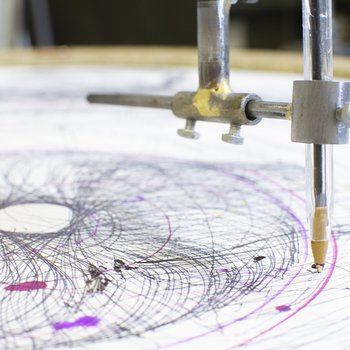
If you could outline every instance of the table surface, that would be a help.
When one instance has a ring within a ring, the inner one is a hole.
[[[170,67],[174,66],[195,67],[197,64],[197,51],[195,47],[174,47],[130,46],[122,46],[96,47],[90,46],[88,47],[63,47],[32,49],[18,49],[4,50],[0,51],[0,65],[110,65],[132,67]],[[288,72],[294,72],[298,73],[302,72],[302,54],[298,52],[259,50],[253,50],[231,49],[231,68],[235,69],[254,70]],[[350,77],[350,58],[346,57],[336,56],[334,59],[334,75],[340,77],[345,78]]]
[[[350,188],[348,156],[350,145],[335,147],[336,201],[334,228],[326,269],[323,274],[310,273],[311,259],[305,228],[304,183],[304,145],[290,143],[290,124],[286,121],[265,120],[255,127],[243,127],[244,147],[237,147],[220,142],[221,134],[228,131],[228,125],[197,123],[201,138],[197,143],[177,137],[176,130],[185,124],[166,110],[91,105],[86,102],[86,95],[92,92],[171,93],[197,87],[196,49],[118,48],[59,48],[33,51],[2,52],[0,72],[1,157],[0,180],[5,206],[23,202],[41,204],[44,200],[53,203],[76,203],[79,214],[73,224],[79,229],[44,242],[45,236],[26,236],[25,241],[1,230],[3,256],[0,318],[5,321],[0,333],[0,347],[51,348],[63,340],[74,349],[159,349],[182,343],[176,349],[223,349],[249,343],[249,349],[301,349],[330,348],[345,349],[350,342],[350,304],[344,302],[348,296],[349,274]],[[245,51],[234,51],[232,80],[240,91],[253,91],[265,100],[288,101],[292,94],[292,81],[303,76],[290,71],[301,71],[302,57],[295,54]],[[84,298],[87,262],[111,268],[115,256],[131,263],[156,247],[166,247],[156,258],[167,263],[158,268],[151,263],[125,272],[125,280],[115,271],[107,271],[115,281],[108,286],[106,295]],[[123,229],[119,245],[106,238],[115,227],[108,226],[119,218]],[[33,270],[43,290],[16,293],[16,288],[33,288]],[[101,318],[101,327],[73,328],[85,320],[97,323]],[[81,301],[79,308],[69,307],[76,300]],[[265,72],[269,69],[289,71],[284,73]],[[262,262],[255,262],[253,257],[266,256]],[[74,254],[61,248],[73,247]],[[19,274],[14,283],[12,271]],[[165,326],[156,328],[159,319]]]

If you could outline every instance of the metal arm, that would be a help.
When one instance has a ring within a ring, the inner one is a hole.
[[[173,96],[160,96],[119,94],[109,95],[88,95],[88,101],[94,103],[134,106],[171,109],[177,117],[186,119],[185,129],[178,129],[178,135],[192,139],[197,139],[200,135],[194,130],[196,121],[205,121],[225,123],[230,123],[230,132],[221,136],[223,141],[235,144],[243,144],[243,139],[240,133],[240,125],[254,125],[260,122],[262,118],[291,119],[291,105],[286,103],[261,102],[261,98],[254,94],[239,94],[232,91],[229,82],[230,75],[229,16],[231,4],[238,1],[226,0],[197,0],[198,29],[198,49],[199,89],[194,92],[180,92]]]

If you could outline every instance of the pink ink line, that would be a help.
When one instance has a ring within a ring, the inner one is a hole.
[[[336,240],[332,232],[331,240],[332,238],[333,254],[333,260],[329,271],[320,288],[316,290],[316,292],[300,307],[292,313],[278,323],[264,331],[261,332],[255,336],[238,345],[243,346],[253,341],[263,335],[273,330],[281,324],[289,319],[309,305],[312,301],[316,299],[319,294],[324,290],[330,279],[334,271],[337,259],[338,253],[338,249]],[[270,182],[279,187],[290,194],[301,202],[305,203],[305,200],[296,193],[281,186],[275,181],[259,173],[259,177]]]
[[[258,171],[253,171],[250,169],[248,169],[244,168],[244,170],[251,173],[255,176],[258,175],[258,178],[261,179],[265,180],[268,182],[269,182],[279,188],[285,192],[290,194],[293,197],[297,199],[301,202],[305,203],[305,198],[301,197],[300,195],[289,189],[283,186],[273,179],[266,176],[265,175]]]
[[[45,289],[47,286],[46,282],[40,281],[27,281],[21,283],[9,285],[4,288],[7,291],[12,291],[10,292],[17,291],[30,291],[34,290]]]
[[[305,227],[299,218],[293,213],[289,207],[285,205],[282,201],[272,195],[258,188],[256,184],[243,176],[241,176],[225,172],[222,172],[227,176],[232,177],[254,188],[258,192],[265,196],[273,203],[283,211],[287,213],[297,224],[299,227],[302,238],[304,245],[304,249],[303,260],[299,268],[293,276],[278,290],[270,298],[254,309],[246,314],[223,325],[215,329],[189,337],[173,343],[167,344],[157,348],[162,349],[173,347],[181,344],[190,342],[200,338],[204,337],[228,327],[233,325],[246,319],[255,314],[264,308],[283,293],[292,283],[295,279],[299,276],[302,269],[307,260],[308,254],[308,238]]]
[[[164,216],[166,220],[168,228],[168,235],[166,241],[155,251],[149,255],[141,259],[142,260],[135,261],[132,263],[140,263],[145,261],[153,257],[157,254],[162,250],[163,250],[165,246],[169,243],[172,237],[172,230],[170,218],[165,212],[163,209],[157,206],[154,203],[148,202],[161,212]]]
[[[244,346],[252,342],[258,338],[266,334],[282,324],[301,311],[317,298],[319,294],[323,291],[329,282],[333,273],[335,269],[336,264],[338,255],[338,249],[336,240],[333,233],[331,237],[333,250],[333,257],[331,265],[330,263],[330,268],[323,282],[321,282],[321,285],[311,297],[302,305],[297,309],[282,320],[251,338],[246,340],[237,346]]]

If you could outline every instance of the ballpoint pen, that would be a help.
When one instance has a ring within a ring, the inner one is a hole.
[[[324,267],[331,228],[331,221],[333,201],[332,167],[333,163],[332,154],[332,145],[316,145],[307,145],[306,158],[307,165],[306,169],[307,183],[306,189],[308,193],[307,204],[308,217],[311,236],[311,246],[314,259],[314,266],[320,273]]]
[[[322,144],[310,144],[306,146],[306,189],[308,218],[311,237],[311,246],[314,259],[314,268],[321,272],[325,263],[329,236],[331,229],[331,221],[333,201],[333,146]],[[303,0],[304,56],[304,74],[306,79],[329,81],[333,79],[332,54],[332,0]]]

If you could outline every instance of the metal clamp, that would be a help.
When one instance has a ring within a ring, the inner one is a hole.
[[[348,144],[349,132],[348,128],[350,124],[348,108],[346,108],[347,104],[350,100],[350,82],[324,81],[315,81],[295,81],[293,89],[292,118],[292,141],[304,143],[323,144]]]
[[[176,116],[180,118],[223,123],[234,123],[238,125],[255,125],[261,121],[261,117],[250,116],[247,112],[247,106],[250,101],[261,101],[260,97],[254,94],[239,94],[231,93],[220,94],[213,92],[209,89],[199,89],[196,93],[188,92],[180,92],[175,95],[173,99],[171,109]]]

